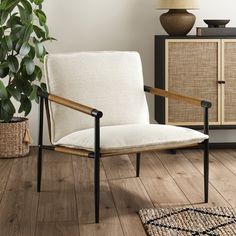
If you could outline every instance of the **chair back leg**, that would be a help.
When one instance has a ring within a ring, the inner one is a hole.
[[[42,167],[42,154],[43,134],[43,125],[44,107],[44,98],[40,97],[39,98],[39,120],[38,143],[38,147],[37,164],[37,192],[40,192],[41,190],[41,185]]]
[[[140,171],[140,161],[141,153],[136,153],[136,177],[139,177]]]

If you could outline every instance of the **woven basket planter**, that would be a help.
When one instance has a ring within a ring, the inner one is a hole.
[[[0,122],[0,158],[22,157],[28,154],[29,154],[29,148],[30,138],[28,128],[28,119],[24,118],[13,118],[12,122],[7,123],[3,122]]]

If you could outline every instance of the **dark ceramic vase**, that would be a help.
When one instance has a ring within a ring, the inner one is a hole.
[[[196,18],[193,14],[184,9],[171,9],[166,13],[162,14],[160,17],[160,21],[163,27],[168,34],[172,36],[183,36],[188,34],[192,28],[195,22]]]

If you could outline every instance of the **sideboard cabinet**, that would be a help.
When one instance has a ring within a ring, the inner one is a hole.
[[[155,38],[155,87],[161,88],[166,90],[207,100],[212,101],[212,107],[209,114],[209,122],[211,127],[220,128],[231,128],[236,125],[236,37],[195,37],[197,36],[181,37],[157,36]],[[197,127],[202,125],[202,108],[196,107],[177,101],[169,99],[164,100],[163,98],[157,96],[155,99],[155,119],[160,123],[171,124],[185,126],[193,126]]]

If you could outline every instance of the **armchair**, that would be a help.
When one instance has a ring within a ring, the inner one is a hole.
[[[100,158],[122,154],[136,153],[136,174],[138,178],[140,171],[140,161],[141,153],[147,151],[185,147],[204,143],[204,191],[205,203],[208,199],[209,159],[208,110],[211,106],[210,102],[177,94],[143,85],[142,67],[139,54],[135,52],[82,52],[80,53],[47,55],[45,61],[45,70],[48,92],[37,92],[40,99],[38,153],[37,164],[37,191],[40,192],[41,188],[42,160],[42,150],[45,149],[57,151],[94,159],[95,222],[99,223],[100,181]],[[148,92],[156,96],[162,96],[171,99],[178,99],[204,108],[204,134],[195,130],[168,125],[150,124],[148,108],[144,91]],[[46,108],[48,121],[51,146],[43,145],[43,127],[44,103]],[[94,125],[90,119],[94,117]],[[63,93],[63,97],[58,95]]]

